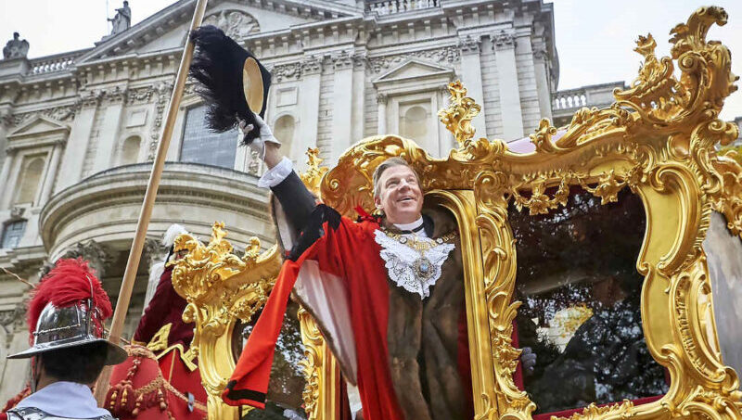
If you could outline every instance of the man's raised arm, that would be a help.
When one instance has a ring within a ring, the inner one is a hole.
[[[256,117],[260,131],[260,136],[249,143],[249,147],[258,153],[269,169],[259,180],[258,186],[271,189],[278,200],[293,231],[298,232],[304,228],[309,216],[316,206],[316,199],[309,191],[294,170],[292,162],[280,152],[280,143],[274,136],[270,128],[257,114]],[[240,124],[243,134],[251,131],[253,127]]]

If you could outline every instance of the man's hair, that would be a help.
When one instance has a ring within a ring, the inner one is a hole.
[[[89,344],[55,350],[40,354],[42,364],[47,375],[61,381],[73,382],[83,384],[89,384],[95,382],[100,374],[105,364],[108,350],[108,346],[103,342],[95,342]]]
[[[414,174],[416,178],[419,185],[420,185],[420,177],[416,170],[406,161],[399,157],[393,157],[387,159],[378,166],[375,170],[373,176],[374,197],[377,198],[380,193],[380,187],[379,183],[383,172],[390,168],[398,166],[403,166],[409,168]]]

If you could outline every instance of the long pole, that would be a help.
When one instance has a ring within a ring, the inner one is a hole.
[[[135,234],[118,297],[110,331],[109,340],[114,343],[119,343],[139,265],[152,212],[162,174],[167,153],[170,143],[179,105],[181,101],[193,54],[194,46],[188,37],[185,45],[166,117],[165,123],[152,168],[143,203],[141,209]],[[103,406],[105,397],[109,384],[111,368],[107,367],[102,373],[98,380],[95,395],[99,405]],[[202,24],[204,15],[208,0],[198,0],[195,9],[190,28],[189,34]]]

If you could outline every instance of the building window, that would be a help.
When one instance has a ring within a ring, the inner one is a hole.
[[[6,224],[3,230],[2,241],[2,248],[9,249],[16,248],[19,244],[25,230],[27,221],[25,220],[17,220],[19,221],[10,222]]]
[[[122,150],[121,159],[121,165],[136,164],[138,161],[141,139],[137,136],[131,136],[124,141]]]
[[[237,128],[224,133],[216,133],[205,126],[206,106],[199,106],[187,110],[180,158],[181,162],[187,162],[218,166],[232,169],[234,167],[236,150],[240,136]]]
[[[42,177],[45,164],[43,157],[36,156],[34,157],[26,157],[23,162],[17,189],[15,193],[15,199],[13,200],[13,204],[19,204],[34,203],[40,181]]]
[[[282,144],[281,149],[285,156],[291,156],[290,152],[294,136],[295,128],[295,122],[293,117],[289,115],[284,115],[277,119],[274,124],[275,136]]]
[[[406,107],[400,106],[400,118],[399,127],[401,136],[407,138],[422,142],[427,139],[428,133],[428,127],[430,124],[430,115],[425,105],[430,105],[426,103],[427,104],[417,104]]]

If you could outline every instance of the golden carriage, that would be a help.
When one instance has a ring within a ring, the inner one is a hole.
[[[742,255],[742,167],[731,156],[722,156],[717,149],[738,138],[738,127],[717,119],[725,98],[736,89],[726,46],[705,39],[711,24],[725,24],[727,17],[722,8],[702,8],[673,30],[671,57],[655,57],[653,37],[639,38],[637,50],[645,59],[633,86],[614,92],[615,103],[607,109],[580,109],[567,127],[558,130],[545,119],[529,140],[533,151],[517,153],[500,140],[477,139],[470,122],[480,110],[460,83],[449,84],[450,105],[438,114],[459,145],[446,159],[434,159],[410,140],[391,135],[366,138],[345,152],[334,169],[321,168],[316,153],[310,155],[310,169],[302,178],[324,201],[344,215],[353,216],[356,204],[372,209],[371,173],[383,159],[401,155],[421,173],[427,205],[440,206],[452,214],[458,223],[463,257],[473,402],[476,419],[586,418],[592,419],[702,417],[710,419],[741,419],[740,380],[732,365],[740,369],[739,320],[740,303],[739,285]],[[197,326],[194,343],[208,400],[209,419],[236,419],[247,411],[224,405],[218,397],[236,364],[236,324],[248,324],[266,300],[283,258],[277,246],[263,252],[256,238],[241,257],[232,253],[223,225],[216,223],[210,244],[203,244],[184,234],[175,244],[190,251],[188,257],[178,262],[172,279],[177,291],[190,301],[183,318]],[[615,393],[566,407],[545,402],[543,388],[562,394],[568,382],[527,383],[519,363],[525,326],[532,321],[538,337],[544,337],[557,352],[550,373],[556,373],[565,347],[585,321],[596,316],[590,302],[601,299],[595,293],[606,276],[633,278],[639,319],[635,320],[653,366],[639,366],[641,372],[660,371],[664,376],[653,397]],[[342,419],[343,392],[341,373],[311,317],[301,309],[293,322],[300,327],[303,344],[303,393],[292,396],[311,419]],[[617,255],[631,255],[630,272],[611,267]],[[574,214],[584,211],[588,215],[578,220]]]

